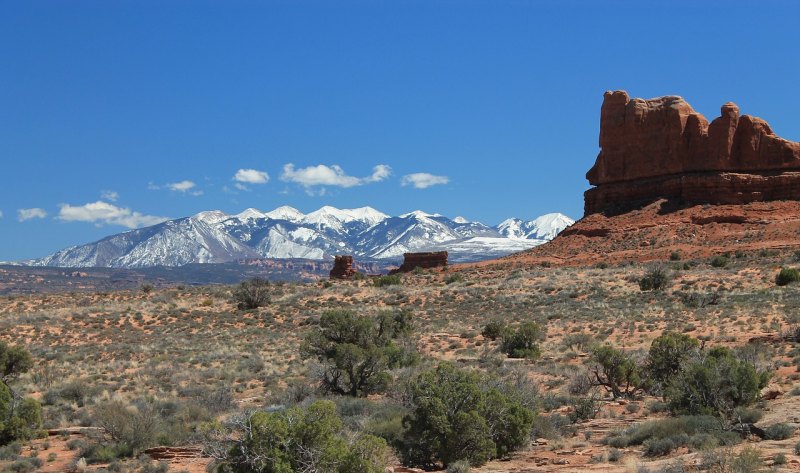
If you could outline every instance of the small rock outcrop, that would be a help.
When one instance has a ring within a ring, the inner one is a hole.
[[[448,251],[441,251],[438,252],[404,253],[404,261],[400,267],[394,270],[390,271],[390,274],[403,273],[410,272],[417,268],[425,269],[429,268],[446,267],[448,264]]]
[[[681,97],[668,96],[647,100],[629,97],[625,91],[606,92],[601,110],[600,139],[601,152],[586,177],[594,187],[585,193],[585,215],[608,210],[627,210],[660,198],[675,199],[688,203],[734,204],[772,200],[800,200],[800,144],[777,137],[765,120],[747,115],[740,115],[738,106],[730,102],[721,106],[721,115],[710,123]]]
[[[347,255],[343,255],[341,256],[335,256],[334,265],[330,272],[330,279],[351,279],[356,276],[357,272],[354,268],[353,256]]]

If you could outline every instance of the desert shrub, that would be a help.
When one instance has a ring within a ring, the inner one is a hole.
[[[681,257],[680,253],[676,251],[672,251],[674,252],[671,252],[669,257],[670,261],[680,261]]]
[[[17,442],[13,442],[0,448],[0,461],[5,461],[12,460],[19,456],[21,452],[21,444]]]
[[[571,333],[564,336],[562,342],[564,346],[572,350],[577,351],[581,351],[592,344],[593,338],[591,334],[581,332],[579,333]]]
[[[729,471],[732,473],[755,473],[763,471],[764,466],[760,450],[754,447],[748,446],[744,448],[730,460]]]
[[[729,258],[723,255],[718,255],[713,257],[710,261],[710,265],[713,267],[717,268],[721,268],[726,267],[729,261]]]
[[[768,426],[764,431],[766,440],[784,440],[789,438],[794,434],[795,428],[789,424],[783,423],[779,423]]]
[[[470,463],[466,460],[458,460],[448,465],[446,469],[446,473],[470,473]]]
[[[626,397],[632,397],[641,390],[644,382],[641,376],[640,367],[630,355],[609,345],[605,344],[594,347],[591,351],[589,370],[589,378],[592,385],[603,387],[615,398]]]
[[[670,274],[666,269],[659,267],[649,269],[639,281],[639,286],[641,291],[660,290],[666,288],[670,280]]]
[[[540,325],[534,322],[526,322],[515,328],[507,327],[502,331],[501,351],[512,358],[528,358],[533,359],[538,358],[541,352],[538,342],[543,337],[543,331]]]
[[[480,466],[489,459],[503,457],[523,446],[528,440],[535,414],[522,405],[517,399],[495,387],[496,383],[489,382],[474,373],[459,369],[450,363],[441,363],[435,368],[421,373],[412,383],[411,413],[404,419],[406,430],[399,449],[405,464],[428,467],[441,463],[446,467],[459,460],[465,460],[474,466]]]
[[[592,396],[587,397],[577,398],[573,404],[572,409],[569,413],[568,416],[571,422],[574,423],[581,421],[595,418],[598,411],[596,399]]]
[[[403,346],[397,342],[408,337],[411,332],[411,314],[407,311],[383,311],[375,317],[359,316],[348,310],[332,310],[324,313],[320,319],[319,328],[307,336],[301,348],[301,354],[315,358],[324,365],[319,378],[323,389],[328,392],[354,396],[362,396],[383,391],[391,378],[388,370],[414,364],[417,360],[417,355],[409,342]]]
[[[702,449],[737,443],[741,440],[739,435],[726,430],[724,422],[713,416],[682,416],[680,417],[649,421],[634,425],[622,431],[612,433],[604,439],[604,443],[615,448],[624,448],[634,445],[643,445],[647,456],[657,456],[666,455],[676,448],[687,446],[697,449]]]
[[[734,410],[734,418],[738,423],[743,424],[753,424],[759,421],[763,416],[763,412],[757,409],[745,407],[740,407]]]
[[[264,279],[254,278],[254,279],[243,281],[233,290],[232,299],[239,310],[253,310],[267,305],[270,301],[270,283]]]
[[[382,287],[396,285],[400,285],[402,282],[401,276],[396,274],[394,275],[386,275],[377,277],[373,279],[373,286],[378,287]]]
[[[699,346],[699,341],[682,333],[666,332],[651,342],[645,368],[648,378],[653,381],[651,385],[652,390],[661,392],[666,384],[679,373],[684,364],[695,352]]]
[[[759,372],[752,364],[736,358],[731,350],[725,347],[716,347],[706,352],[702,353],[686,365],[682,371],[670,382],[665,393],[673,412],[685,414],[705,414],[731,416],[737,407],[751,405],[757,400],[761,389],[767,384],[769,373],[765,371]]]
[[[117,400],[99,402],[93,409],[93,419],[96,426],[103,428],[114,443],[99,446],[97,451],[93,455],[86,454],[82,456],[89,458],[94,458],[101,463],[122,456],[131,456],[136,453],[155,444],[158,425],[158,415],[152,404],[129,405]]]
[[[800,281],[800,273],[797,269],[791,268],[781,268],[780,272],[776,276],[775,281],[776,285],[781,286],[785,286],[793,282]]]
[[[458,282],[462,282],[464,280],[463,276],[459,273],[451,273],[451,274],[446,275],[444,280],[447,285],[453,284]]]
[[[15,396],[9,385],[14,380],[24,373],[30,370],[33,364],[31,355],[22,347],[9,345],[4,342],[0,341],[0,447],[16,440],[25,440],[31,438],[37,434],[42,422],[41,407],[37,400],[30,398],[20,398]]]
[[[485,325],[482,330],[481,334],[485,339],[495,340],[501,336],[505,327],[505,325],[502,321],[498,320],[492,320]]]
[[[216,453],[219,471],[288,473],[296,471],[314,471],[320,473],[383,473],[387,462],[388,449],[385,440],[369,435],[361,435],[349,440],[345,434],[334,404],[330,401],[317,401],[306,407],[297,407],[275,412],[258,411],[235,423],[227,430],[220,429],[206,435],[206,450]]]
[[[3,341],[0,341],[0,382],[7,385],[24,373],[28,372],[33,366],[33,360],[30,354],[24,347],[18,346],[12,346]]]

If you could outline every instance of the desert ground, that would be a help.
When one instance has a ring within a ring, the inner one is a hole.
[[[409,309],[413,317],[413,343],[421,356],[420,367],[394,372],[397,381],[439,360],[517,380],[535,400],[537,414],[529,445],[505,458],[471,469],[478,472],[599,471],[608,472],[725,471],[721,465],[742,452],[758,457],[753,471],[800,471],[800,431],[791,430],[787,439],[766,440],[752,434],[731,445],[681,446],[664,455],[649,454],[642,445],[613,448],[606,439],[636,425],[669,417],[661,397],[643,394],[615,400],[601,387],[577,387],[593,344],[606,343],[642,357],[653,339],[667,330],[686,334],[709,346],[728,346],[749,354],[754,363],[772,375],[754,409],[759,411],[756,426],[764,429],[781,422],[795,428],[800,422],[800,345],[790,336],[800,323],[800,284],[777,286],[774,279],[780,268],[800,264],[796,253],[771,250],[755,251],[686,260],[679,254],[646,263],[599,262],[589,267],[556,267],[549,264],[456,266],[443,270],[423,270],[403,275],[400,284],[377,287],[369,280],[271,284],[269,304],[254,310],[239,310],[231,299],[232,286],[151,288],[114,292],[11,295],[0,298],[0,337],[7,342],[28,348],[37,364],[14,384],[19,393],[41,401],[46,437],[23,443],[17,452],[2,451],[0,466],[5,471],[25,471],[19,459],[39,458],[34,471],[205,471],[211,460],[203,455],[197,426],[231,418],[240,413],[326,397],[335,401],[347,429],[371,429],[390,414],[399,387],[365,399],[326,395],[314,390],[318,362],[301,356],[300,345],[325,311],[344,308],[366,316],[385,309]],[[107,461],[85,461],[86,451],[95,453],[109,438],[96,424],[97,408],[112,401],[155,410],[161,422],[146,447],[167,446],[173,450],[130,458],[107,455]],[[484,326],[492,320],[512,325],[533,320],[546,328],[537,359],[512,359],[499,352],[498,343],[481,335]],[[669,282],[662,290],[642,291],[638,281],[653,268],[664,268]],[[572,415],[586,399],[591,400],[591,413],[580,416]],[[405,471],[394,457],[390,460],[395,471]]]

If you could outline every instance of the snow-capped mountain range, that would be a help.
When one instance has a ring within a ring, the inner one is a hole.
[[[343,253],[366,259],[389,259],[400,260],[405,252],[448,250],[452,261],[473,261],[501,256],[533,247],[550,240],[574,221],[559,213],[547,214],[528,222],[510,218],[494,228],[459,217],[451,219],[438,214],[429,214],[419,210],[393,217],[372,208],[342,209],[326,206],[307,214],[286,205],[265,213],[252,207],[234,215],[218,211],[209,211],[110,236],[93,243],[68,248],[43,258],[24,262],[35,266],[140,268],[154,266],[180,266],[190,263],[219,263],[256,258],[300,258],[321,260]]]

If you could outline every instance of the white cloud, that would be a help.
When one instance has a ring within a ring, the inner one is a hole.
[[[320,186],[335,186],[347,188],[380,181],[386,179],[391,173],[391,167],[382,164],[375,166],[371,175],[361,178],[347,175],[343,169],[337,165],[328,166],[324,165],[311,166],[304,168],[296,169],[292,163],[284,165],[281,179],[288,182],[295,182],[305,187]]]
[[[39,219],[47,217],[47,212],[40,208],[29,208],[27,209],[18,209],[18,220],[21,222],[27,221],[33,219]]]
[[[101,198],[112,202],[116,202],[119,198],[119,194],[115,191],[103,191],[101,194]]]
[[[197,186],[194,182],[189,180],[184,180],[179,182],[174,183],[170,183],[166,185],[167,188],[173,191],[186,192]]]
[[[439,176],[426,173],[411,173],[413,174],[404,175],[401,180],[401,185],[404,186],[413,185],[414,188],[423,189],[436,185],[447,184],[450,179],[446,176]]]
[[[153,225],[168,220],[168,218],[156,216],[146,215],[102,201],[92,202],[79,206],[74,206],[67,204],[60,204],[60,210],[57,218],[64,221],[75,221],[95,223],[96,225],[109,224],[118,225],[133,229],[145,226]]]
[[[266,184],[269,180],[269,176],[266,172],[260,171],[253,169],[239,169],[234,176],[234,180],[240,183],[253,184]]]

